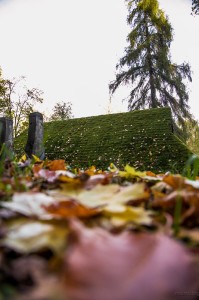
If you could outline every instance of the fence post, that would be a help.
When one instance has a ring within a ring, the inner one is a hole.
[[[29,120],[28,137],[25,149],[26,154],[31,158],[32,156],[32,154],[43,160],[45,157],[45,151],[43,145],[43,131],[44,133],[43,126],[43,116],[42,114],[38,112],[34,112],[29,115]]]
[[[0,117],[0,151],[3,145],[5,145],[5,151],[9,151],[8,152],[9,155],[9,152],[13,152],[13,120],[9,118],[5,117]]]

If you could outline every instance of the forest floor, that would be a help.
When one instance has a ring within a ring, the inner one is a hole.
[[[0,300],[141,300],[199,299],[199,178],[194,170],[189,166],[185,175],[167,173],[163,174],[155,174],[149,171],[140,172],[127,165],[122,171],[112,164],[105,170],[98,170],[93,166],[85,170],[70,168],[64,160],[42,161],[35,157],[30,161],[24,156],[19,163],[8,159],[2,160],[0,167]]]

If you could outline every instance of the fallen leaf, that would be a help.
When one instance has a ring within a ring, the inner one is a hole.
[[[41,219],[50,219],[53,217],[49,215],[51,214],[47,214],[46,210],[41,206],[44,205],[48,205],[52,204],[55,200],[51,197],[46,195],[43,193],[37,193],[26,192],[22,193],[15,193],[12,198],[12,202],[1,202],[1,206],[3,207],[22,214],[26,216],[35,216],[40,218]]]
[[[156,191],[159,192],[163,193],[164,195],[172,192],[173,191],[172,187],[168,184],[162,181],[160,182],[159,182],[155,184],[151,187],[152,192]]]
[[[57,176],[56,172],[51,170],[51,171],[47,169],[40,169],[36,174],[35,172],[36,177],[40,177],[44,179],[48,182],[53,182],[57,179],[58,175]]]
[[[95,208],[96,207],[105,205],[110,202],[114,195],[120,190],[120,186],[116,184],[104,185],[99,185],[101,184],[97,185],[92,189],[90,190],[86,190],[82,189],[80,193],[76,196],[77,201],[83,205],[91,208]]]
[[[63,287],[60,282],[60,278],[58,276],[54,276],[51,274],[44,275],[39,281],[35,287],[36,288],[32,289],[28,294],[28,292],[21,294],[17,297],[14,298],[14,300],[73,300],[68,298]]]
[[[25,153],[19,160],[19,162],[23,162],[23,163],[28,159]]]
[[[36,178],[40,170],[42,170],[43,164],[42,163],[40,164],[34,164],[32,168],[33,173]]]
[[[179,238],[188,238],[193,242],[198,245],[199,245],[199,229],[197,228],[191,229],[193,230],[188,230],[181,228],[181,229],[178,235]]]
[[[71,177],[63,175],[59,175],[59,181],[63,183],[68,183],[73,185],[73,189],[74,188],[77,186],[81,186],[82,184],[81,180],[77,177]]]
[[[19,252],[24,253],[36,252],[46,248],[50,249],[59,254],[61,250],[63,250],[66,244],[66,238],[68,233],[68,229],[66,225],[58,225],[23,219],[19,219],[11,222],[7,224],[7,232],[6,237],[2,240],[1,244],[5,247],[7,247]]]
[[[89,168],[85,170],[86,171],[84,172],[90,176],[97,174],[101,174],[102,172],[102,170],[97,170],[95,166],[93,166],[89,167]]]
[[[187,207],[191,207],[190,206],[194,207],[196,212],[199,212],[199,190],[191,191],[183,190],[179,190],[171,193],[170,194],[155,200],[154,201],[152,205],[154,207],[170,208],[174,208],[175,206],[176,200],[177,200],[181,199],[183,203],[187,205]]]
[[[176,292],[190,291],[197,292],[198,284],[198,275],[194,260],[189,252],[179,243],[161,234],[135,233],[125,232],[119,235],[113,235],[106,231],[100,228],[90,229],[85,228],[78,222],[72,222],[71,227],[73,238],[70,246],[66,254],[63,269],[63,277],[66,293],[70,300],[130,300],[134,299],[139,300],[166,300],[175,299]]]
[[[88,180],[86,182],[84,186],[85,189],[91,189],[98,184],[106,185],[109,184],[112,177],[112,174],[110,173],[108,174],[99,174],[90,176]]]
[[[52,171],[61,170],[66,170],[66,167],[65,160],[63,160],[59,159],[61,160],[56,160],[50,161],[48,162],[46,167],[50,170]]]
[[[176,190],[177,189],[182,189],[185,185],[185,180],[182,176],[178,175],[167,175],[163,177],[163,182],[167,183],[169,185],[174,189]]]
[[[152,213],[153,212],[147,211],[141,207],[132,207],[119,204],[115,203],[117,204],[111,204],[105,207],[103,210],[104,215],[110,218],[111,223],[115,226],[122,226],[126,224],[131,223],[139,225],[151,225],[152,221],[151,217]]]
[[[88,190],[83,190],[78,194],[76,199],[82,204],[85,206],[91,207],[95,207],[107,205],[111,203],[122,203],[122,204],[126,203],[130,201],[141,201],[145,200],[149,198],[149,193],[150,192],[146,191],[146,187],[144,183],[137,183],[129,186],[122,187],[116,184],[102,185],[98,185],[93,188],[94,189]]]
[[[119,171],[119,175],[122,177],[130,178],[135,177],[143,177],[147,175],[146,172],[142,172],[135,170],[136,169],[128,165],[126,165],[124,169],[124,171]]]
[[[90,217],[99,214],[99,210],[87,208],[82,205],[76,201],[74,200],[69,200],[67,201],[62,201],[56,202],[52,204],[49,206],[43,206],[46,210],[48,212],[52,215],[53,215],[66,218],[67,217]]]
[[[194,182],[194,180],[190,180],[186,179],[185,182],[187,184],[192,186],[193,188],[198,189],[199,189],[199,180],[195,180]]]
[[[32,154],[32,158],[34,159],[34,163],[42,163],[42,160],[38,157],[36,155]]]
[[[199,224],[199,220],[198,216],[199,212],[199,190],[190,190],[183,189],[185,190],[180,190],[174,191],[168,195],[164,196],[166,197],[155,198],[152,204],[152,208],[160,208],[165,210],[174,214],[175,209],[177,201],[181,200],[182,206],[180,219],[180,223],[183,224],[188,221],[189,221],[190,225],[193,226],[193,224],[197,226]]]
[[[158,176],[154,173],[150,171],[146,171],[146,176],[152,177],[156,177]]]

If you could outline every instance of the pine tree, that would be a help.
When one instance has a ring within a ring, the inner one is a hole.
[[[128,110],[134,110],[144,108],[155,108],[169,106],[178,123],[184,125],[184,118],[192,118],[189,112],[188,99],[189,99],[187,89],[182,79],[187,79],[191,82],[191,73],[190,66],[186,63],[179,65],[172,63],[170,52],[170,46],[173,39],[172,31],[172,27],[164,13],[160,8],[157,0],[138,0],[128,1],[128,8],[129,14],[127,18],[127,22],[132,29],[127,38],[128,46],[125,50],[125,55],[120,60],[116,67],[118,71],[115,81],[111,82],[109,86],[112,95],[121,84],[127,84],[133,86],[128,98]]]

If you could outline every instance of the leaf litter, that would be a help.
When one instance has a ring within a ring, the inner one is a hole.
[[[189,294],[189,299],[197,299],[199,291],[198,269],[199,259],[199,240],[198,236],[199,212],[199,179],[191,180],[180,175],[164,174],[155,174],[149,171],[141,172],[128,165],[121,171],[112,163],[108,170],[104,171],[92,166],[86,170],[78,169],[71,169],[64,160],[42,161],[34,157],[32,161],[25,158],[18,163],[11,161],[2,174],[0,184],[1,189],[0,198],[0,300],[44,300],[133,300],[159,300],[179,299],[180,295]]]

